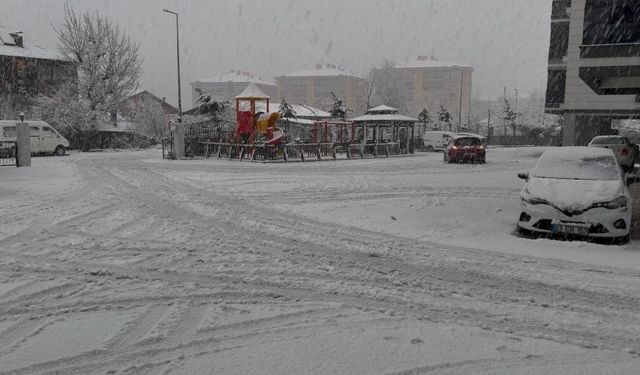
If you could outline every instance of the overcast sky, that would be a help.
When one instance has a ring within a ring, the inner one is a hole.
[[[416,55],[434,55],[442,61],[474,65],[474,96],[482,98],[501,96],[504,87],[517,88],[524,94],[534,89],[543,90],[545,86],[550,24],[551,0],[219,0],[69,0],[70,5],[79,10],[97,10],[115,21],[140,43],[145,62],[140,88],[149,90],[173,103],[177,102],[175,50],[175,25],[173,17],[161,11],[164,7],[180,12],[181,49],[184,108],[190,107],[191,98],[189,82],[217,75],[233,69],[249,71],[268,80],[285,73],[312,67],[317,63],[330,63],[340,65],[349,72],[363,74],[387,59],[398,62],[414,59]],[[7,31],[25,31],[25,40],[56,49],[57,41],[50,25],[61,22],[65,0],[3,0],[0,24]]]

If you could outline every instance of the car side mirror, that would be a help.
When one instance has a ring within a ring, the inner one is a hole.
[[[640,183],[640,176],[627,176],[626,180],[627,184],[627,186],[630,186],[634,184]]]
[[[518,177],[523,180],[528,181],[529,179],[529,173],[527,172],[520,172],[519,174],[518,172]]]

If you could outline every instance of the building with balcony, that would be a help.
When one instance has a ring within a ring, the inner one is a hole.
[[[196,81],[191,83],[192,89],[192,106],[196,107],[199,96],[198,90],[203,90],[207,92],[218,101],[222,101],[235,102],[235,97],[245,90],[250,83],[255,83],[260,90],[271,97],[277,96],[277,86],[272,82],[267,81],[255,76],[249,72],[233,70],[232,71],[213,77]]]
[[[325,111],[329,111],[334,102],[331,92],[335,94],[339,99],[343,100],[347,108],[351,110],[353,114],[359,115],[366,110],[366,103],[364,85],[364,79],[355,75],[346,72],[331,64],[317,64],[315,69],[292,72],[276,78],[278,90],[278,98],[284,97],[287,102],[294,104],[302,104],[321,109]]]
[[[548,79],[545,108],[548,113],[562,114],[564,118],[563,145],[585,145],[596,135],[618,133],[619,123],[631,119],[640,119],[640,3],[636,0],[552,0],[551,39],[549,54]]]
[[[395,92],[398,96],[396,105],[400,107],[400,112],[416,117],[425,108],[430,112],[432,117],[436,119],[442,105],[452,114],[452,123],[456,129],[468,127],[470,122],[471,100],[473,67],[467,64],[459,64],[442,62],[428,56],[418,56],[416,60],[403,64],[397,64],[390,69],[391,81],[395,86]]]

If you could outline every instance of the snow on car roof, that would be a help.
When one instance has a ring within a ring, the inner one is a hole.
[[[578,147],[564,147],[550,148],[545,151],[543,155],[547,158],[551,158],[564,159],[572,157],[575,158],[602,157],[600,156],[614,156],[613,151],[609,149],[600,148],[596,148],[582,147],[576,146]]]

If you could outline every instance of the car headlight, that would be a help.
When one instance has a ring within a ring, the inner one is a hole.
[[[628,198],[625,196],[619,196],[619,197],[612,201],[599,203],[594,206],[599,207],[600,207],[608,209],[614,209],[627,208],[629,203]]]
[[[525,190],[521,196],[521,198],[522,202],[533,205],[535,205],[550,204],[545,200],[534,196],[527,190]]]

